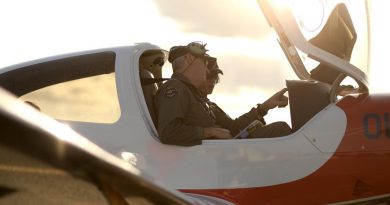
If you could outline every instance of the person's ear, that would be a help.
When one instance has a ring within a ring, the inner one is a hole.
[[[186,63],[189,64],[195,60],[195,57],[189,53],[186,53],[185,55]]]

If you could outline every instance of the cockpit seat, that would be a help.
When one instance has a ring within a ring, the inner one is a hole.
[[[353,22],[347,8],[345,4],[338,4],[333,10],[325,25],[319,34],[309,40],[310,43],[340,58],[349,62],[351,58],[352,53],[355,43],[357,39],[357,34],[354,27]],[[340,72],[321,62],[316,68],[311,71],[311,78],[320,81],[331,84],[336,80],[340,73]]]
[[[286,83],[288,89],[289,95],[290,110],[292,130],[294,132],[300,128],[307,122],[315,115],[319,112],[325,107],[330,104],[330,95],[331,85],[323,82],[315,81],[293,80],[287,80]]]

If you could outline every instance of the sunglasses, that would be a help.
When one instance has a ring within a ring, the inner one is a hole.
[[[208,62],[207,66],[209,70],[212,70],[216,65],[216,63],[217,59],[213,57],[209,56],[206,56],[207,62]]]
[[[202,57],[203,63],[206,67],[208,67],[208,63],[209,63],[208,59],[204,57]]]
[[[218,82],[219,84],[220,79],[219,78],[218,73],[209,73],[206,75],[206,79],[209,80],[215,80],[216,85]]]
[[[161,67],[165,64],[163,63],[165,63],[163,58],[161,57],[157,57],[153,62],[154,65],[157,65]]]

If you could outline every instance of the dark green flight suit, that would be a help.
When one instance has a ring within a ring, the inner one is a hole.
[[[266,125],[263,116],[268,113],[262,111],[258,112],[256,108],[252,109],[247,113],[235,120],[231,119],[226,113],[215,104],[200,97],[198,91],[189,81],[185,76],[178,74],[163,84],[156,94],[155,102],[158,121],[158,131],[159,137],[162,143],[167,144],[186,146],[198,145],[202,143],[203,135],[203,128],[208,127],[221,127],[230,130],[233,136],[248,125],[254,120],[258,119],[262,122],[264,126],[258,128],[251,134],[251,138],[277,137],[287,135],[291,133],[290,127],[284,122],[277,122]]]
[[[173,78],[164,83],[158,91],[156,95],[155,102],[158,118],[158,129],[159,137],[162,143],[185,146],[197,145],[202,143],[203,135],[203,127],[211,127],[215,126],[215,117],[214,115],[208,106],[200,97],[198,91],[189,81],[185,76],[181,74],[173,75]]]
[[[213,112],[216,118],[216,124],[224,128],[229,130],[234,137],[237,134],[248,125],[255,120],[259,120],[264,126],[266,123],[262,117],[268,113],[262,111],[258,112],[256,108],[253,108],[248,112],[235,119],[233,119],[227,114],[215,103],[206,98],[203,99],[207,102],[207,103]]]
[[[253,108],[248,112],[235,119],[233,119],[228,115],[215,103],[206,98],[203,98],[208,104],[216,118],[216,124],[223,128],[228,129],[231,133],[233,137],[255,120],[259,120],[262,124],[262,126],[258,127],[254,132],[250,134],[249,138],[268,138],[284,136],[290,134],[291,134],[291,129],[287,123],[281,121],[272,123],[267,125],[263,117],[268,113],[258,107],[259,108]]]

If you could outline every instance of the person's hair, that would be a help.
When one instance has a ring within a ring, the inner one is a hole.
[[[186,66],[185,57],[186,56],[181,56],[177,58],[172,62],[172,67],[173,73],[177,73],[181,70]]]

